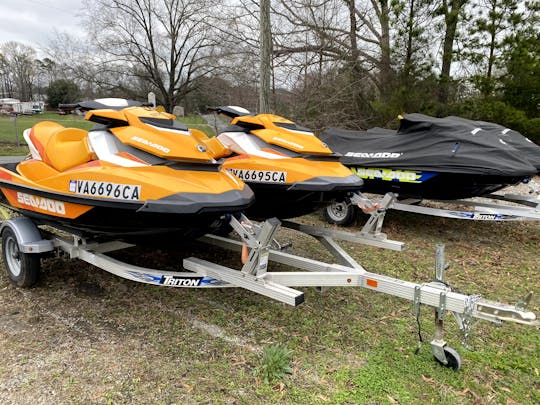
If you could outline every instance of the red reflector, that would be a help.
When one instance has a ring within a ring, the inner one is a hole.
[[[376,288],[378,287],[378,283],[377,280],[371,279],[367,279],[366,282],[367,286],[374,287],[372,288]]]

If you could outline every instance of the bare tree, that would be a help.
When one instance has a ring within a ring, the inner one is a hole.
[[[206,63],[212,56],[214,42],[209,27],[204,20],[210,12],[210,6],[215,7],[216,3],[208,0],[95,0],[89,3],[87,26],[99,49],[108,58],[104,61],[109,69],[123,72],[150,83],[155,87],[159,100],[170,111],[187,94],[192,91],[195,79],[213,71],[217,68]]]
[[[2,98],[13,98],[15,90],[15,86],[13,80],[13,76],[9,62],[5,55],[0,52],[0,86]]]
[[[1,65],[2,76],[4,76],[4,87],[8,94],[14,95],[23,100],[27,101],[32,99],[33,84],[34,80],[36,51],[31,47],[14,41],[10,41],[1,46],[0,51],[2,55]]]
[[[275,34],[283,36],[287,39],[277,40],[279,44],[274,51],[277,56],[281,56],[293,53],[310,53],[335,64],[345,64],[354,77],[353,81],[369,79],[383,94],[393,77],[390,54],[390,45],[389,0],[371,0],[367,2],[361,2],[354,0],[324,0],[320,1],[306,0],[294,0],[292,1],[282,1],[280,9],[275,10],[289,23],[290,32],[280,32]]]

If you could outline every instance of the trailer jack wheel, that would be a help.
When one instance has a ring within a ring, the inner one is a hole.
[[[439,359],[435,356],[434,355],[434,359],[440,364],[446,367],[451,368],[455,371],[459,370],[461,366],[461,360],[460,356],[456,350],[450,347],[446,346],[443,349],[446,360],[446,364]]]
[[[5,228],[2,233],[2,256],[7,273],[9,278],[12,283],[19,287],[28,288],[36,284],[39,276],[40,268],[40,258],[38,254],[25,253],[20,251],[18,242],[14,232],[9,228]]]
[[[323,210],[323,214],[325,219],[328,223],[337,225],[342,226],[346,226],[350,225],[355,221],[357,214],[358,208],[351,204],[346,201],[339,202],[335,202],[328,206]]]

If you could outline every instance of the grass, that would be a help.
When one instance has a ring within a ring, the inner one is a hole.
[[[540,403],[540,336],[538,328],[509,324],[498,327],[483,321],[476,324],[470,342],[474,351],[461,347],[462,337],[452,316],[446,318],[446,340],[462,355],[463,367],[458,373],[434,363],[428,343],[433,333],[433,310],[423,307],[420,317],[425,343],[416,356],[417,332],[411,302],[358,288],[337,288],[321,293],[305,288],[306,302],[296,309],[241,289],[192,290],[153,287],[124,280],[76,260],[49,259],[43,262],[43,278],[34,290],[15,289],[3,275],[0,281],[0,403],[282,403],[286,404],[359,403],[442,403],[453,404],[486,403]],[[445,243],[450,266],[446,279],[458,290],[512,303],[529,291],[540,291],[538,251],[540,232],[539,223],[477,223],[390,212],[384,229],[390,238],[407,241],[407,250],[398,253],[344,242],[345,249],[368,270],[421,283],[432,279],[435,241]],[[119,256],[141,265],[179,270],[183,257],[196,256],[238,268],[239,256],[195,244],[170,252],[135,247]],[[260,376],[262,357],[265,347],[281,347],[294,352],[288,361],[277,355],[278,363],[290,366],[292,373],[265,384]],[[329,261],[329,257],[310,238],[281,229],[277,238],[282,242],[293,241],[292,253]],[[325,226],[317,215],[301,218],[308,224]],[[540,306],[536,296],[530,308],[538,314]]]
[[[71,114],[69,115],[60,115],[54,112],[46,112],[42,114],[32,115],[23,115],[15,117],[0,115],[0,143],[5,143],[16,144],[18,135],[20,144],[24,145],[25,143],[22,135],[24,130],[31,127],[41,121],[53,121],[65,126],[80,128],[88,130],[95,124],[84,120],[84,117]]]
[[[17,145],[17,135],[19,144],[24,146],[25,142],[23,136],[23,131],[42,121],[52,121],[68,127],[74,127],[89,130],[94,126],[94,123],[84,120],[84,116],[80,116],[72,114],[68,115],[60,115],[55,112],[44,112],[46,113],[35,115],[22,115],[15,118],[3,115],[0,115],[0,144]],[[199,116],[188,116],[179,118],[179,121],[185,123],[188,127],[198,129],[204,132],[209,136],[215,136],[215,131]],[[15,148],[12,154],[19,154]]]

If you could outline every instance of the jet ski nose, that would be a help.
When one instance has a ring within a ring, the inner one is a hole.
[[[363,180],[354,174],[344,177],[322,176],[312,178],[308,180],[292,184],[289,190],[297,190],[330,191],[336,191],[357,190],[363,187]]]
[[[156,200],[147,200],[143,206],[137,212],[175,213],[180,212],[189,214],[230,210],[235,212],[249,207],[254,201],[255,197],[253,192],[246,184],[245,188],[229,190],[225,192],[217,194],[201,193],[196,192],[188,193],[184,192],[178,193]]]

